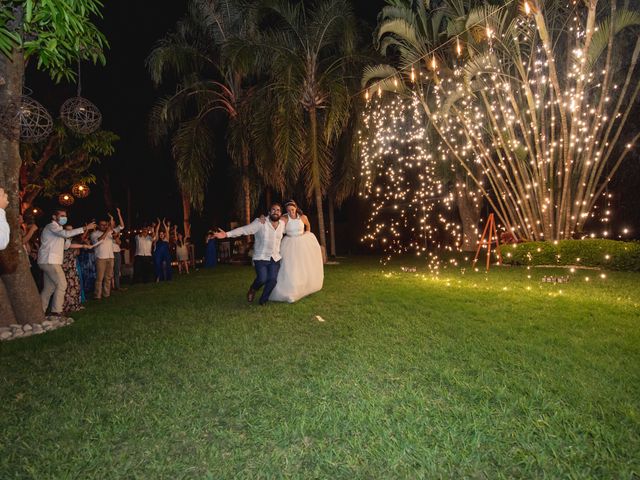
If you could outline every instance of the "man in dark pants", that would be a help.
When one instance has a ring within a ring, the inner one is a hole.
[[[153,269],[152,253],[153,241],[153,229],[150,227],[145,225],[135,238],[135,249],[134,266],[133,283],[138,283],[142,282],[147,283],[152,281]]]
[[[285,228],[285,222],[281,220],[282,208],[280,204],[275,203],[270,206],[269,220],[262,224],[258,218],[250,224],[225,232],[221,229],[213,235],[219,239],[237,237],[243,235],[255,235],[255,240],[253,260],[256,272],[256,278],[247,292],[247,301],[252,302],[258,290],[264,286],[259,302],[261,306],[266,304],[272,291],[276,286],[281,257],[280,252],[280,246]]]

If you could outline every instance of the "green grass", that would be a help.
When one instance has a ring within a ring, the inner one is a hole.
[[[640,274],[611,272],[602,280],[595,271],[578,271],[567,285],[540,284],[542,274],[564,274],[564,270],[502,268],[486,274],[450,268],[434,280],[421,268],[416,274],[400,272],[401,262],[383,268],[373,260],[354,259],[326,268],[325,290],[296,304],[247,305],[243,298],[253,275],[249,267],[222,267],[165,284],[136,286],[75,316],[75,325],[36,337],[0,344],[0,478],[154,478],[490,478],[639,478],[640,464]]]

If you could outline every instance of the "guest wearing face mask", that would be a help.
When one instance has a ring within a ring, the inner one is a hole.
[[[41,292],[42,309],[46,312],[51,300],[51,316],[59,316],[63,314],[64,299],[67,283],[62,266],[65,247],[65,240],[96,228],[96,224],[92,222],[83,227],[71,230],[65,230],[64,226],[67,222],[67,212],[63,209],[56,209],[52,215],[52,221],[43,228],[41,235],[41,243],[38,253],[38,264],[44,275],[43,288]]]

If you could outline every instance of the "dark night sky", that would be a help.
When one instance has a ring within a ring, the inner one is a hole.
[[[103,114],[103,128],[114,131],[121,137],[114,156],[106,160],[101,168],[109,174],[112,194],[115,204],[127,209],[127,188],[131,189],[132,204],[131,213],[134,226],[145,219],[166,216],[179,221],[181,217],[181,208],[175,185],[173,167],[167,148],[152,149],[147,140],[147,117],[151,107],[160,93],[152,85],[144,63],[155,42],[173,28],[186,9],[186,0],[152,3],[141,0],[111,0],[105,3],[103,20],[98,23],[112,46],[106,53],[107,63],[106,67],[84,64],[82,70],[82,95],[96,104]],[[193,218],[198,231],[213,225],[225,226],[230,219],[232,191],[228,181],[228,172],[223,161],[217,161],[208,194],[207,205],[202,216]],[[640,195],[621,195],[621,192],[636,192],[640,190],[640,169],[637,165],[616,181],[619,189],[616,198],[618,213],[635,232],[640,230]],[[33,97],[40,101],[52,112],[56,112],[65,99],[75,94],[75,85],[55,85],[42,73],[29,69],[26,82],[34,91]],[[98,183],[89,198],[78,202],[71,212],[77,221],[105,214],[102,188]],[[368,24],[371,31],[384,0],[354,0],[357,16]],[[51,202],[41,202],[43,207],[51,206]],[[224,160],[224,153],[218,158]]]

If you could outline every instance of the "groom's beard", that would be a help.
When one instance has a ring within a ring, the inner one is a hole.
[[[269,218],[272,222],[276,222],[279,221],[280,217],[280,215],[278,214],[270,214]]]

